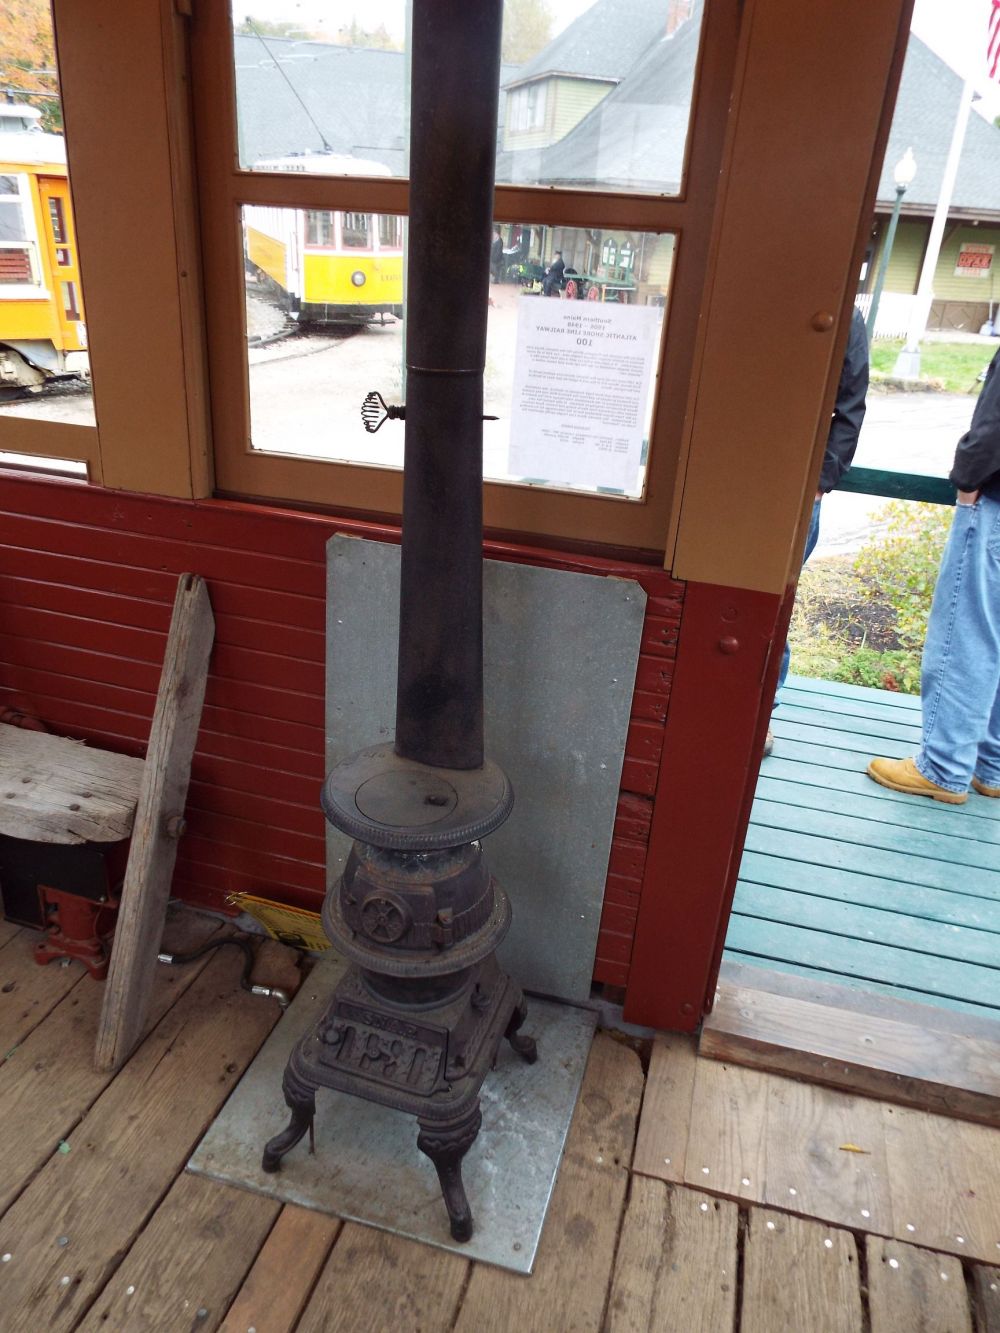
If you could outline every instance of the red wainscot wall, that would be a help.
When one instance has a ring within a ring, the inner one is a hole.
[[[324,775],[325,543],[338,530],[389,542],[399,541],[399,528],[217,500],[186,502],[105,490],[83,484],[0,472],[0,702],[42,718],[53,731],[126,753],[145,753],[178,575],[195,572],[207,580],[216,621],[216,638],[188,800],[188,832],[180,844],[174,889],[188,901],[224,911],[228,893],[241,890],[318,911],[324,889],[324,823],[317,798]],[[647,868],[647,853],[684,588],[660,568],[489,541],[485,553],[492,558],[635,580],[649,595],[595,966],[594,980],[624,987],[628,979],[638,910]]]

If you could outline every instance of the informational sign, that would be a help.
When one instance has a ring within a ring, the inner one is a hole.
[[[609,302],[522,298],[519,305],[511,416],[509,475],[586,488],[636,492],[648,423],[651,383],[663,311],[659,308]]]
[[[961,244],[956,261],[955,276],[974,278],[987,278],[991,273],[994,250],[994,245],[974,243]]]

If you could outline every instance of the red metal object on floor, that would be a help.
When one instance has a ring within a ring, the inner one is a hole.
[[[63,958],[75,958],[85,966],[96,981],[106,979],[110,953],[109,943],[113,930],[118,901],[115,897],[99,902],[40,884],[38,889],[43,915],[48,923],[46,938],[35,945],[35,961],[41,965]]]

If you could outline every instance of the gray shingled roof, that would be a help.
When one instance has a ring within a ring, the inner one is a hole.
[[[237,34],[234,41],[242,161],[249,165],[266,158],[298,152],[322,151],[324,137],[334,152],[382,162],[396,175],[406,174],[408,123],[405,100],[407,56],[401,52],[286,39]],[[507,65],[501,69],[501,79],[509,78],[517,67]],[[311,123],[295,94],[301,98],[317,125]],[[505,97],[500,98],[500,122],[502,126]]]
[[[562,141],[543,149],[498,154],[498,180],[618,185],[670,191],[679,181],[699,25],[696,18],[682,26],[671,39],[662,38],[664,0],[614,0],[617,23],[608,19],[610,0],[599,0],[526,66],[502,70],[502,83],[509,86],[535,74],[572,67],[589,76],[622,80]],[[405,57],[402,53],[267,37],[266,41],[335,152],[381,161],[396,174],[406,173]],[[887,210],[895,199],[892,168],[909,145],[913,148],[919,170],[904,203],[930,213],[936,203],[962,82],[919,38],[911,35],[878,194],[879,206]],[[322,148],[322,141],[263,45],[256,37],[237,35],[235,45],[243,162]],[[952,209],[986,219],[1000,218],[1000,131],[972,111]],[[620,21],[626,5],[633,22]]]
[[[697,4],[690,19],[670,37],[658,36],[626,77],[561,140],[541,152],[538,178],[539,183],[630,188],[676,193],[680,186],[700,32],[701,4]]]
[[[540,52],[520,68],[506,86],[547,75],[566,73],[614,81],[622,79],[652,43],[665,33],[666,25],[666,6],[663,0],[598,0],[557,36]]]
[[[936,205],[964,81],[918,38],[911,34],[877,197],[880,205],[891,206],[895,199],[893,169],[908,147],[912,147],[918,171],[904,198],[905,206],[921,205],[930,210]],[[952,199],[952,208],[984,217],[1000,216],[1000,131],[972,109]]]

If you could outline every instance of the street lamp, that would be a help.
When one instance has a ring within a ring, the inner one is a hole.
[[[902,158],[898,161],[894,169],[894,177],[896,197],[880,258],[879,266],[866,325],[869,342],[873,339],[880,299],[895,238],[903,196],[916,175],[916,164],[912,149],[908,147]]]

